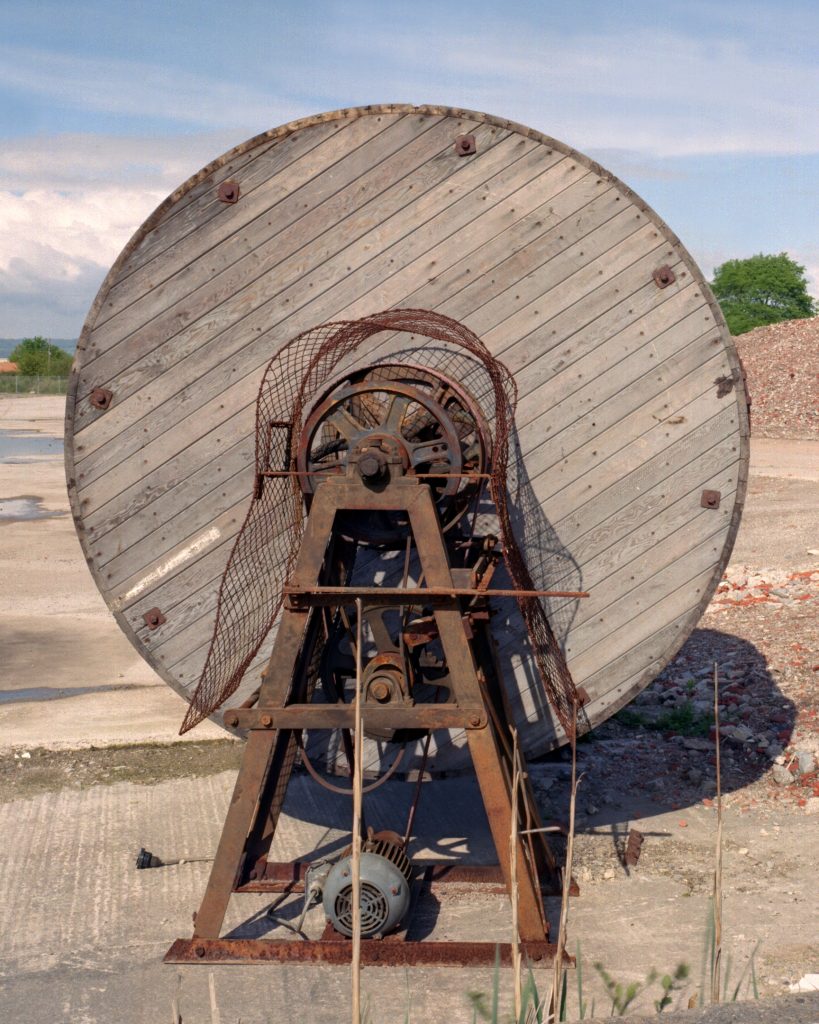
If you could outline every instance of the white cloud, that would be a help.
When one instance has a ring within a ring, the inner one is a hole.
[[[162,120],[179,125],[176,136],[67,135],[8,139],[0,151],[0,336],[41,330],[30,318],[47,313],[52,319],[41,328],[55,335],[76,333],[105,271],[133,231],[156,204],[197,169],[250,134],[326,107],[358,102],[437,102],[485,110],[528,124],[587,152],[618,152],[618,170],[626,179],[647,174],[658,157],[651,176],[674,176],[674,157],[704,154],[795,154],[819,152],[819,125],[814,100],[819,91],[819,67],[800,54],[764,48],[760,29],[754,50],[736,34],[702,36],[624,23],[622,29],[556,33],[544,15],[525,23],[507,11],[503,20],[482,20],[478,32],[456,27],[455,12],[444,6],[438,32],[397,11],[386,30],[355,20],[315,26],[312,50],[280,48],[275,65],[250,53],[233,80],[149,61],[106,59],[0,45],[0,89],[85,113],[89,124],[103,111],[133,124]],[[804,250],[791,254],[806,265],[816,294],[819,254]],[[738,253],[697,253],[709,274],[715,264]],[[706,236],[699,241],[716,249],[720,241]],[[685,236],[685,224],[672,223]]]
[[[39,332],[58,337],[76,336],[106,271],[138,226],[168,194],[205,164],[240,140],[223,131],[178,138],[126,138],[86,135],[24,138],[8,141],[0,154],[0,336],[18,336]]]

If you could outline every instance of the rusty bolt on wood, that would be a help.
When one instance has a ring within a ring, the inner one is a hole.
[[[227,725],[234,728],[238,726],[239,722],[238,714],[233,713],[225,716],[225,720]]]
[[[240,187],[237,181],[230,180],[221,182],[218,188],[218,199],[225,204],[235,204],[238,200],[240,196]]]
[[[476,140],[474,135],[470,134],[466,134],[457,136],[455,142],[455,148],[457,155],[462,156],[468,155],[476,153]]]
[[[262,714],[260,718],[261,725],[265,728],[270,728],[272,725],[272,717],[268,714]]]
[[[714,490],[703,490],[700,503],[701,507],[708,509],[719,509],[721,497],[721,492]]]
[[[673,271],[667,264],[657,269],[653,272],[653,279],[659,288],[665,288],[675,282],[676,276]]]
[[[110,390],[99,387],[92,390],[89,400],[91,405],[100,410],[107,410],[110,406],[113,398],[113,394]]]
[[[160,609],[155,607],[149,610],[143,615],[143,619],[149,629],[154,630],[158,628],[166,622],[166,618]]]

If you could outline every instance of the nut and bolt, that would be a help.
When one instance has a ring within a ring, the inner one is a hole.
[[[653,272],[653,278],[658,287],[665,288],[676,281],[676,276],[673,271],[668,265],[664,265]]]
[[[272,717],[268,714],[262,714],[260,718],[261,725],[265,728],[270,728],[272,725]]]
[[[233,204],[237,202],[240,196],[240,188],[238,182],[231,180],[221,182],[218,189],[218,197],[220,201],[226,204]]]
[[[387,465],[385,457],[379,452],[371,451],[364,453],[359,459],[358,464],[358,471],[360,475],[365,482],[373,482],[383,478],[386,472]]]
[[[143,616],[143,620],[150,630],[154,630],[158,628],[166,622],[166,618],[159,608],[155,608],[149,609]]]
[[[388,702],[391,696],[391,690],[387,682],[382,679],[377,679],[370,685],[370,693],[374,699],[380,702]]]
[[[700,503],[701,507],[709,509],[718,509],[720,504],[721,492],[714,490],[703,490]]]
[[[92,390],[89,400],[91,405],[100,410],[106,410],[111,404],[113,398],[113,394],[110,390],[100,387]]]

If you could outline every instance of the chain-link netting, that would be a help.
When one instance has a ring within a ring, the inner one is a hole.
[[[483,410],[492,435],[492,461],[489,491],[495,507],[507,570],[516,590],[538,590],[513,532],[507,495],[510,452],[517,392],[514,380],[504,365],[493,357],[481,340],[463,325],[447,317],[426,310],[393,309],[356,321],[331,322],[308,330],[283,346],[267,366],[259,391],[256,415],[256,480],[253,498],[229,559],[219,590],[215,627],[203,671],[180,730],[186,732],[220,706],[237,688],[273,625],[282,603],[283,587],[293,571],[303,535],[304,503],[298,476],[264,474],[296,470],[296,457],[305,417],[313,403],[338,376],[339,369],[371,336],[385,332],[411,335],[444,343],[446,348],[423,360],[430,370],[457,351],[469,353],[475,378],[474,361],[479,362],[486,402]],[[551,627],[542,600],[529,595],[516,598],[528,635],[545,694],[567,736],[572,734],[572,711],[578,696],[563,653]],[[471,371],[465,366],[457,370],[463,383]]]

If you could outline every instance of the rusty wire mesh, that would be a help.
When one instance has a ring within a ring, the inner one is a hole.
[[[256,414],[256,486],[245,520],[234,545],[220,585],[215,625],[205,664],[180,731],[184,733],[217,709],[237,688],[273,625],[282,603],[283,588],[294,568],[303,532],[304,518],[303,496],[297,476],[264,476],[268,471],[293,470],[305,415],[313,401],[327,389],[342,362],[355,353],[372,336],[382,332],[405,333],[433,339],[469,353],[483,369],[489,407],[484,409],[492,434],[493,459],[489,487],[497,516],[507,570],[517,590],[538,590],[514,535],[507,498],[507,480],[517,392],[513,377],[472,331],[450,318],[425,310],[393,309],[354,321],[333,322],[312,328],[285,344],[268,364],[259,389]],[[572,709],[578,697],[562,651],[539,598],[522,596],[516,598],[546,697],[568,737],[572,730]]]

